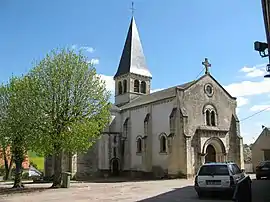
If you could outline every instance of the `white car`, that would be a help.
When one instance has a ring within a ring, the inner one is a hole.
[[[237,183],[239,180],[245,177],[245,175],[244,171],[239,168],[236,163],[207,163],[203,165],[202,165],[198,171],[198,172],[195,178],[195,184],[194,186],[199,198],[201,198],[205,193],[214,192],[226,192],[229,194],[233,194]]]

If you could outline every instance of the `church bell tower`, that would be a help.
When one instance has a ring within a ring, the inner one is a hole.
[[[119,107],[125,105],[131,101],[135,98],[139,96],[145,95],[150,93],[151,82],[152,76],[146,65],[146,62],[144,54],[137,27],[135,21],[134,17],[132,17],[129,28],[123,51],[121,57],[119,65],[116,73],[114,77],[115,83],[115,105]]]

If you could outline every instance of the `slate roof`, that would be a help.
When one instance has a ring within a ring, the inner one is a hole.
[[[116,73],[114,77],[115,78],[122,75],[129,73],[132,73],[145,76],[152,78],[152,76],[146,65],[146,62],[142,46],[137,27],[135,21],[134,17],[132,17],[128,32],[123,51],[121,57],[119,65]]]
[[[191,81],[183,84],[172,87],[159,91],[146,95],[142,95],[136,98],[129,103],[119,108],[122,110],[131,108],[142,105],[147,104],[164,99],[176,96],[176,88],[180,89],[185,90],[202,79],[207,76],[211,77],[224,91],[231,99],[236,99],[236,98],[230,95],[223,86],[218,83],[210,74],[206,74],[195,80]]]
[[[136,98],[129,103],[119,108],[122,109],[120,110],[127,109],[138,106],[151,103],[157,101],[168,98],[176,96],[176,88],[185,89],[192,85],[192,84],[196,82],[196,80],[189,82],[179,85],[172,87],[159,91],[146,95],[142,95]]]

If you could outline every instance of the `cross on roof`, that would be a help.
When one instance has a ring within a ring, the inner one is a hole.
[[[209,74],[209,67],[211,67],[211,65],[208,60],[208,58],[204,58],[206,59],[202,62],[202,66],[203,64],[205,68],[205,74]]]
[[[130,9],[132,13],[132,16],[134,16],[134,10],[135,12],[134,3],[132,0],[132,4]]]

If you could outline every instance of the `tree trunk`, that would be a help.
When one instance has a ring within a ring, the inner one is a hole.
[[[12,169],[13,164],[14,160],[12,155],[11,157],[10,164],[9,165],[8,172],[6,174],[6,180],[7,180],[11,179]]]
[[[15,178],[13,188],[24,188],[23,184],[22,183],[22,164],[23,160],[20,158],[16,159],[18,158],[15,158],[15,163],[16,167]]]
[[[13,188],[22,188],[24,187],[22,183],[22,165],[24,158],[24,151],[22,147],[19,147],[19,145],[23,145],[18,141],[15,141],[17,145],[14,148],[13,152],[13,156],[16,168],[15,171],[15,176]]]
[[[8,156],[6,148],[3,148],[3,155],[4,161],[5,171],[5,175],[4,180],[9,180],[11,178],[11,174],[13,162],[13,156],[11,156],[10,162],[9,160],[9,156]]]
[[[62,157],[61,152],[59,152],[53,157],[55,158],[54,161],[54,175],[53,184],[51,188],[61,188],[62,174],[61,175],[62,167]]]
[[[7,180],[8,178],[7,177],[9,170],[8,158],[6,153],[6,149],[7,148],[3,147],[3,155],[5,170],[5,179],[3,180]]]

